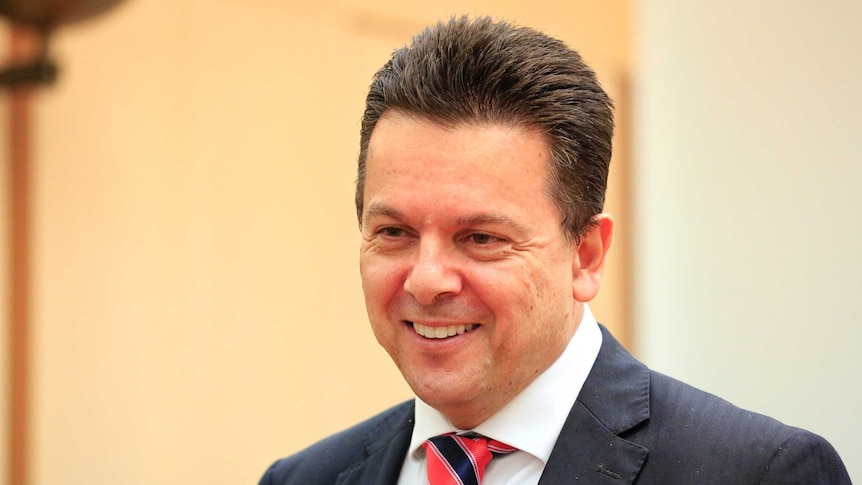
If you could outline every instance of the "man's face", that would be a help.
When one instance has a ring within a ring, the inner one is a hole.
[[[450,129],[423,119],[388,111],[379,121],[370,139],[364,197],[360,267],[368,314],[376,338],[392,358],[415,393],[461,428],[474,427],[505,405],[561,354],[580,321],[582,306],[573,299],[573,276],[577,271],[577,248],[563,233],[560,213],[547,195],[549,152],[542,134],[527,129],[499,124],[464,124]]]

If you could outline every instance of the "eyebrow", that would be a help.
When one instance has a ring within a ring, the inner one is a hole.
[[[463,227],[478,226],[490,224],[507,226],[520,232],[524,232],[525,228],[513,219],[503,214],[483,213],[464,217],[460,217],[456,219],[456,224]]]
[[[478,213],[480,214],[469,215],[456,218],[455,224],[460,227],[471,227],[492,224],[505,226],[522,233],[526,233],[526,228],[510,217],[504,214],[488,213]],[[400,221],[404,221],[408,218],[398,210],[383,203],[377,202],[371,204],[363,213],[362,220],[364,224],[368,219],[376,217],[388,217]]]
[[[362,222],[365,223],[367,219],[374,217],[387,217],[399,220],[404,220],[403,215],[397,210],[390,206],[379,202],[376,202],[371,204],[368,208],[363,211]]]

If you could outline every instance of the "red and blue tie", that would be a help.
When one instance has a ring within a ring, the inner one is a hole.
[[[514,452],[515,448],[495,440],[473,433],[458,435],[451,433],[429,438],[422,444],[426,451],[426,461],[427,473],[430,485],[480,485],[487,465],[494,456]]]

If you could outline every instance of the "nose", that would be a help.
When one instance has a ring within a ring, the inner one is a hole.
[[[429,305],[444,297],[458,294],[463,286],[461,276],[456,267],[454,257],[440,243],[426,241],[419,244],[419,252],[409,273],[404,283],[404,289],[414,297],[419,304]]]

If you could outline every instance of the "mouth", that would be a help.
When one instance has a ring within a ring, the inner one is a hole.
[[[406,323],[412,326],[416,333],[426,338],[433,339],[443,339],[463,334],[472,331],[479,327],[479,324],[463,324],[443,326],[432,327],[413,322],[407,321]]]

